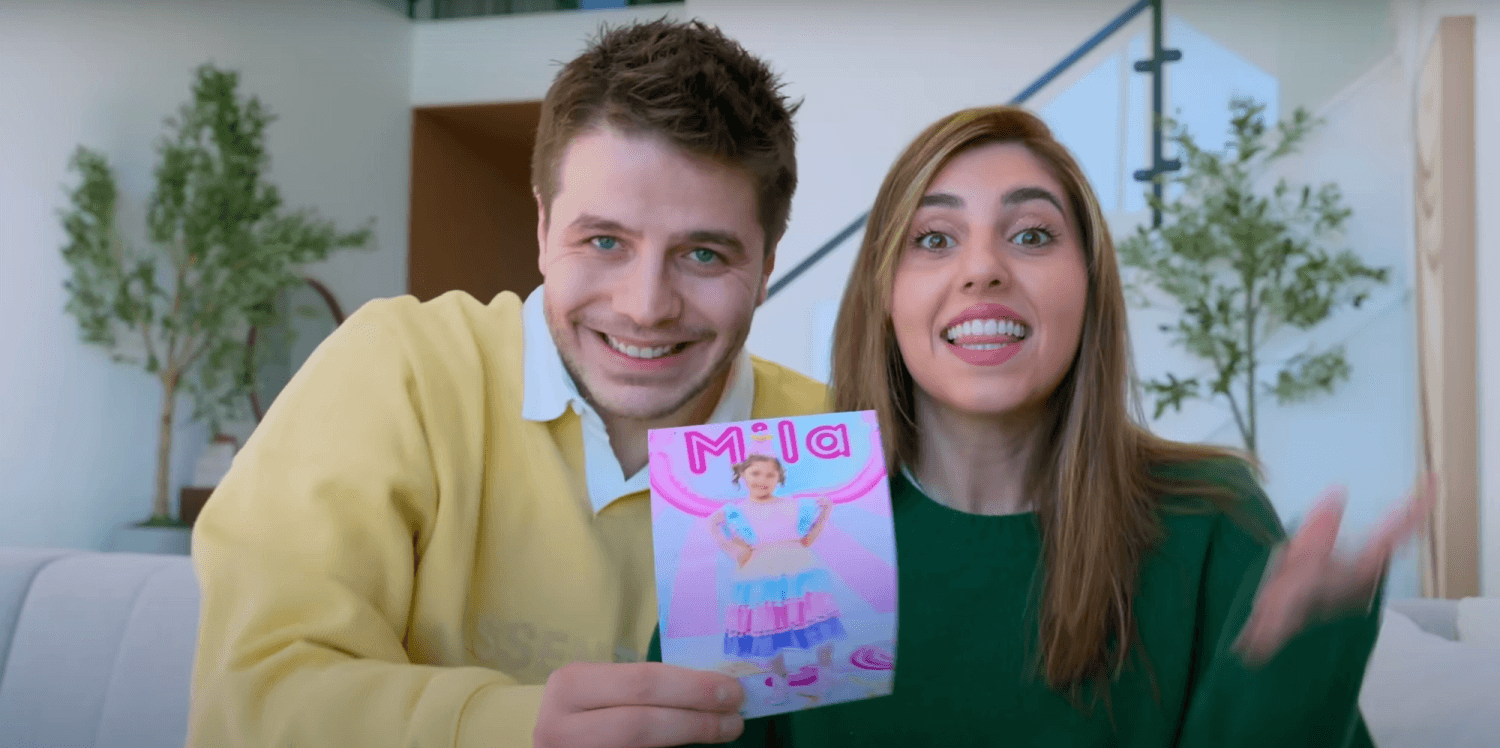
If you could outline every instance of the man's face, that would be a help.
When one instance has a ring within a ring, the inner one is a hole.
[[[558,190],[549,209],[539,198],[539,266],[544,279],[546,319],[564,363],[585,397],[607,416],[652,421],[683,415],[707,417],[750,330],[753,312],[764,300],[771,263],[766,261],[764,233],[757,219],[755,184],[749,174],[695,156],[656,136],[627,134],[602,126],[575,137],[558,165]]]

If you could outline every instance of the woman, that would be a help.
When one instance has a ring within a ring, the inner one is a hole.
[[[1018,108],[1000,107],[960,111],[928,127],[900,156],[882,184],[836,322],[831,382],[836,411],[876,410],[888,452],[900,579],[894,695],[747,722],[739,745],[790,744],[800,748],[932,745],[1071,747],[1372,746],[1356,701],[1378,627],[1378,591],[1389,557],[1418,527],[1431,507],[1430,483],[1351,558],[1332,552],[1342,509],[1338,491],[1327,492],[1289,543],[1246,460],[1228,451],[1159,439],[1132,419],[1125,305],[1111,239],[1096,199],[1079,166],[1038,118]]]
[[[1078,165],[1038,118],[1018,108],[961,111],[932,125],[902,153],[882,186],[836,322],[831,381],[836,411],[877,410],[887,442],[897,536],[900,601],[894,696],[791,714],[778,725],[798,748],[839,745],[1258,746],[1276,745],[1370,746],[1357,706],[1358,687],[1378,629],[1377,591],[1390,555],[1425,515],[1428,491],[1399,514],[1351,561],[1332,554],[1341,505],[1335,494],[1321,500],[1296,538],[1282,547],[1280,524],[1244,460],[1224,450],[1160,440],[1131,419],[1126,309],[1110,235],[1095,197]]]
[[[820,670],[833,670],[833,643],[845,637],[828,572],[809,549],[826,524],[832,506],[826,499],[798,501],[775,495],[776,487],[785,483],[785,469],[776,457],[754,453],[732,467],[736,486],[743,480],[749,496],[743,500],[723,507],[707,519],[716,542],[737,567],[727,612],[723,654],[735,660],[757,660],[773,674],[770,704],[780,704],[789,698],[785,651],[816,649]]]

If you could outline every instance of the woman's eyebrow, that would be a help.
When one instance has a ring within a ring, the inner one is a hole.
[[[1034,186],[1022,186],[1014,189],[1006,193],[1001,200],[1003,205],[1016,205],[1035,200],[1041,200],[1051,203],[1061,212],[1065,212],[1060,200],[1049,190]],[[929,193],[920,199],[918,207],[938,207],[960,209],[966,206],[965,201],[959,196],[949,193]]]
[[[919,202],[919,207],[934,207],[961,208],[965,206],[965,201],[959,196],[948,193],[932,193],[923,196]]]
[[[1066,213],[1059,199],[1050,191],[1044,188],[1032,186],[1025,186],[1009,191],[1002,199],[1002,204],[1009,205],[1015,205],[1034,200],[1043,200],[1051,203],[1061,212]]]

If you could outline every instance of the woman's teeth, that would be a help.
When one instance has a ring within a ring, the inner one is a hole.
[[[679,344],[651,347],[640,347],[633,345],[625,344],[611,336],[605,335],[607,344],[615,350],[629,357],[638,359],[647,360],[653,359],[668,355],[678,350],[683,344]]]
[[[1005,336],[1018,340],[1024,339],[1029,333],[1029,328],[1019,321],[1007,319],[990,319],[986,320],[971,320],[948,328],[945,332],[945,337],[952,344],[963,338],[983,336],[988,337]],[[1004,346],[1008,342],[967,343],[964,347],[976,350],[993,350]]]

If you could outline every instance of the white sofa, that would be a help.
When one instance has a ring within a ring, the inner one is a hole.
[[[187,556],[0,548],[0,748],[177,748],[184,745],[198,607],[198,586]],[[1404,600],[1390,606],[1405,617],[1387,615],[1360,702],[1380,748],[1475,748],[1500,746],[1500,650],[1458,644],[1457,607],[1452,601]],[[1459,686],[1475,686],[1478,692],[1460,691]],[[1472,668],[1474,678],[1455,671]]]
[[[4,748],[181,748],[185,743],[191,670],[197,629],[199,590],[188,556],[0,548],[0,745]]]
[[[1386,608],[1378,641],[1368,665],[1360,699],[1361,708],[1378,748],[1500,748],[1500,598],[1468,598],[1461,601],[1437,600],[1396,600]]]

